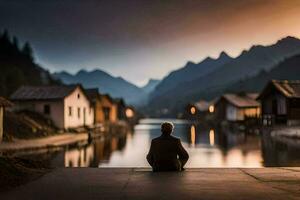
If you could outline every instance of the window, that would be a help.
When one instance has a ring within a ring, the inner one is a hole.
[[[110,108],[108,107],[103,107],[104,117],[105,121],[109,121],[110,117],[109,118],[110,114]]]
[[[77,96],[78,100],[80,98],[80,94],[78,92]]]
[[[46,104],[45,106],[44,104],[44,114],[45,114],[49,115],[51,111],[50,109],[50,105]]]
[[[72,107],[70,105],[68,108],[69,116],[72,116]]]
[[[80,108],[78,106],[78,118],[80,118]]]

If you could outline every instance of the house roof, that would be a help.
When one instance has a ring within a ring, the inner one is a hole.
[[[259,95],[257,94],[253,94],[253,93],[251,94],[240,95],[238,94],[226,94],[222,96],[224,98],[230,103],[237,107],[256,107],[260,106],[260,103],[254,99]]]
[[[280,91],[284,96],[292,98],[300,98],[300,81],[288,81],[286,80],[282,81],[276,80],[272,80],[271,82],[276,88],[276,89]]]
[[[123,98],[114,98],[113,101],[117,104],[121,106],[125,106],[125,102]]]
[[[203,100],[201,100],[195,103],[194,104],[195,107],[200,111],[207,111],[210,105],[210,102]]]
[[[81,86],[82,85],[65,85],[61,86],[23,86],[21,87],[15,92],[11,95],[11,99],[14,100],[53,100],[62,99],[64,98],[70,94],[78,87],[79,87],[83,90]]]
[[[268,83],[257,98],[259,100],[263,98],[267,95],[270,94],[271,91],[275,89],[276,90],[283,95],[288,98],[300,98],[300,81],[298,80],[273,80]]]
[[[0,107],[8,107],[12,106],[12,103],[3,97],[0,97]]]

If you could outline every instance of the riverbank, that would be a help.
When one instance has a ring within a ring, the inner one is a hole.
[[[222,168],[199,169],[189,169],[180,173],[173,172],[153,173],[149,169],[139,168],[107,168],[103,169],[95,168],[61,168],[48,173],[39,179],[5,193],[1,193],[0,198],[4,200],[9,199],[45,199],[107,199],[207,199],[213,200],[216,199],[241,199],[245,200],[250,199],[270,199],[274,200],[279,199],[300,199],[300,168],[268,168],[254,169],[246,168],[240,169],[236,168],[220,169]]]
[[[40,138],[35,139],[17,140],[13,141],[15,142],[4,142],[0,143],[0,152],[5,153],[21,152],[33,150],[50,149],[58,148],[63,147],[63,146],[77,143],[84,142],[88,140],[88,133],[76,133],[78,134],[70,133],[66,133],[58,135],[57,135]]]

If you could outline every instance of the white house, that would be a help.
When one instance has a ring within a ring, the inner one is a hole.
[[[2,97],[0,97],[0,142],[2,141],[3,135],[3,122],[5,107],[10,107],[12,105],[9,101]]]
[[[14,110],[20,111],[21,110],[27,110],[37,112],[42,114],[47,117],[51,119],[58,128],[63,129],[73,128],[85,126],[89,126],[93,125],[94,121],[94,110],[81,85],[70,85],[66,86],[24,86],[20,88],[14,93],[12,94],[11,99],[15,104]]]

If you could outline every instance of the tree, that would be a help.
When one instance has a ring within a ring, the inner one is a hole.
[[[33,61],[33,51],[31,45],[27,42],[26,42],[23,47],[22,49],[22,53],[26,56],[32,61]]]
[[[17,37],[15,35],[13,38],[13,44],[16,49],[19,50],[19,42]]]

